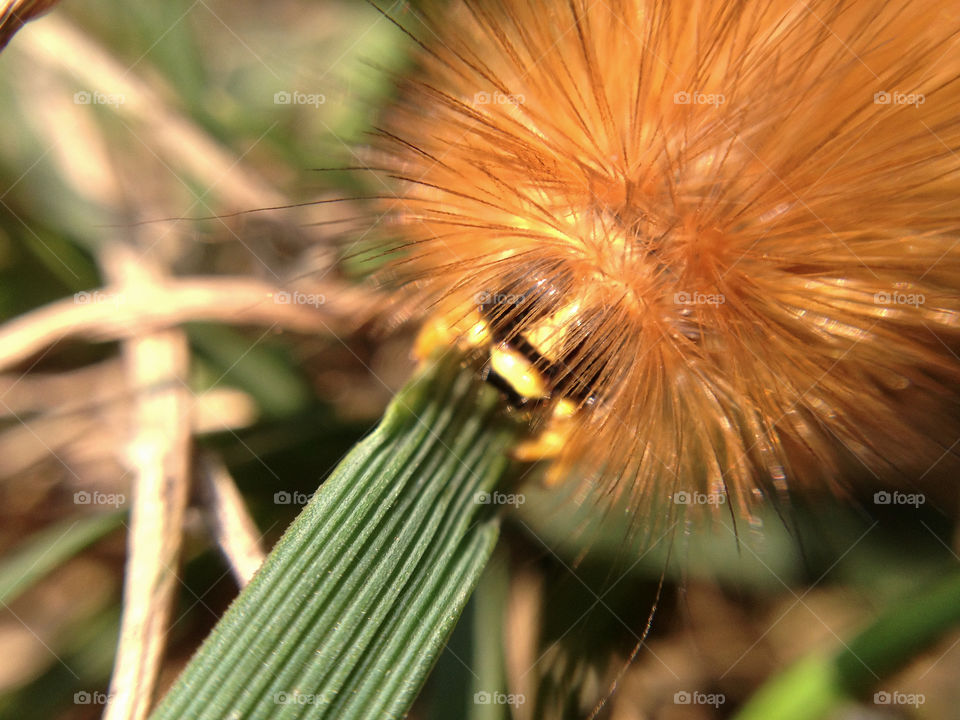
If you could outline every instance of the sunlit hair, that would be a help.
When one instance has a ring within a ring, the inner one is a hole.
[[[479,315],[492,342],[550,348],[530,361],[546,377],[550,392],[533,413],[544,428],[559,397],[576,404],[572,427],[556,462],[566,480],[614,494],[640,507],[680,492],[720,494],[739,512],[795,483],[841,490],[843,477],[911,478],[954,462],[960,341],[960,8],[953,2],[852,1],[462,0],[411,32],[420,43],[418,69],[403,84],[377,144],[400,199],[389,202],[398,248],[388,276],[406,288],[407,306],[464,334]]]

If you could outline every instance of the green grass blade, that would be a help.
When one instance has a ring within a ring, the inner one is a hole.
[[[845,700],[864,696],[871,687],[888,677],[960,623],[960,573],[952,573],[935,584],[896,604],[885,612],[872,624],[833,655],[816,654],[805,657],[776,676],[758,691],[736,716],[736,720],[766,720],[771,717],[786,720],[818,720],[825,717]]]
[[[475,498],[495,485],[506,465],[505,453],[514,431],[498,411],[496,394],[450,361],[437,366],[396,396],[379,428],[351,452],[287,531],[249,586],[241,593],[152,716],[154,720],[189,718],[369,718],[402,716],[415,698],[488,560],[498,534],[497,522]]]
[[[96,514],[62,521],[31,536],[0,563],[0,603],[9,604],[24,591],[57,567],[112,531],[120,527],[126,514],[124,511]]]

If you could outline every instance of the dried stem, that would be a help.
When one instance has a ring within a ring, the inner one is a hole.
[[[159,284],[133,289],[123,287],[107,288],[55,302],[19,317],[0,327],[0,370],[25,360],[49,346],[69,336],[99,341],[118,340],[135,336],[146,329],[167,327],[190,321],[214,321],[234,324],[269,325],[302,332],[345,331],[356,323],[371,306],[363,291],[345,288],[339,297],[324,297],[327,302],[318,306],[278,303],[284,291],[265,282],[247,278],[206,277],[186,280],[165,280]]]
[[[145,330],[124,342],[123,353],[129,382],[136,395],[131,436],[126,457],[133,475],[132,503],[120,638],[110,689],[110,699],[104,717],[108,720],[143,720],[151,707],[178,577],[176,573],[182,541],[183,520],[189,496],[190,423],[184,421],[191,413],[191,394],[185,381],[189,370],[189,348],[185,333],[180,329]],[[162,273],[128,247],[110,247],[104,257],[106,269],[125,288],[143,288],[163,286]]]
[[[262,563],[265,555],[260,543],[260,534],[231,475],[220,459],[212,454],[205,454],[201,457],[199,478],[203,507],[215,540],[226,558],[240,587],[245,587]]]

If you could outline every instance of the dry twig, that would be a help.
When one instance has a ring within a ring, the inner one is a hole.
[[[263,561],[265,554],[260,544],[260,534],[233,479],[222,461],[212,454],[204,454],[201,459],[198,477],[200,481],[200,488],[204,511],[215,540],[229,563],[239,586],[244,587],[250,580]]]

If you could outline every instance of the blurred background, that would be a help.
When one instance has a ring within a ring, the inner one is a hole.
[[[373,427],[390,398],[412,373],[411,329],[400,324],[367,276],[373,264],[360,251],[390,231],[364,199],[390,192],[382,181],[356,168],[377,160],[364,146],[394,93],[392,75],[411,68],[412,42],[366,2],[65,1],[19,33],[0,58],[0,411],[0,718],[95,718],[103,712],[118,640],[133,482],[144,473],[159,432],[186,453],[184,464],[169,471],[187,478],[169,622],[163,631],[158,691],[167,687],[236,594],[244,576],[239,558],[256,565],[342,456]],[[624,525],[615,516],[596,521],[522,470],[522,501],[508,507],[503,542],[414,710],[413,718],[585,718],[622,670],[617,691],[600,718],[728,718],[764,681],[806,654],[834,652],[892,603],[921,594],[926,583],[957,569],[956,508],[935,493],[803,498],[746,526],[721,519],[712,528],[680,527],[637,552],[623,548]],[[839,718],[952,718],[960,704],[960,635],[954,631],[876,688],[918,700],[887,704],[868,694],[838,711]],[[248,547],[233,549],[220,526],[232,497]],[[161,388],[177,409],[174,424],[144,398],[144,387]],[[380,5],[403,22],[416,23],[416,2]],[[648,645],[625,666],[657,603]]]

